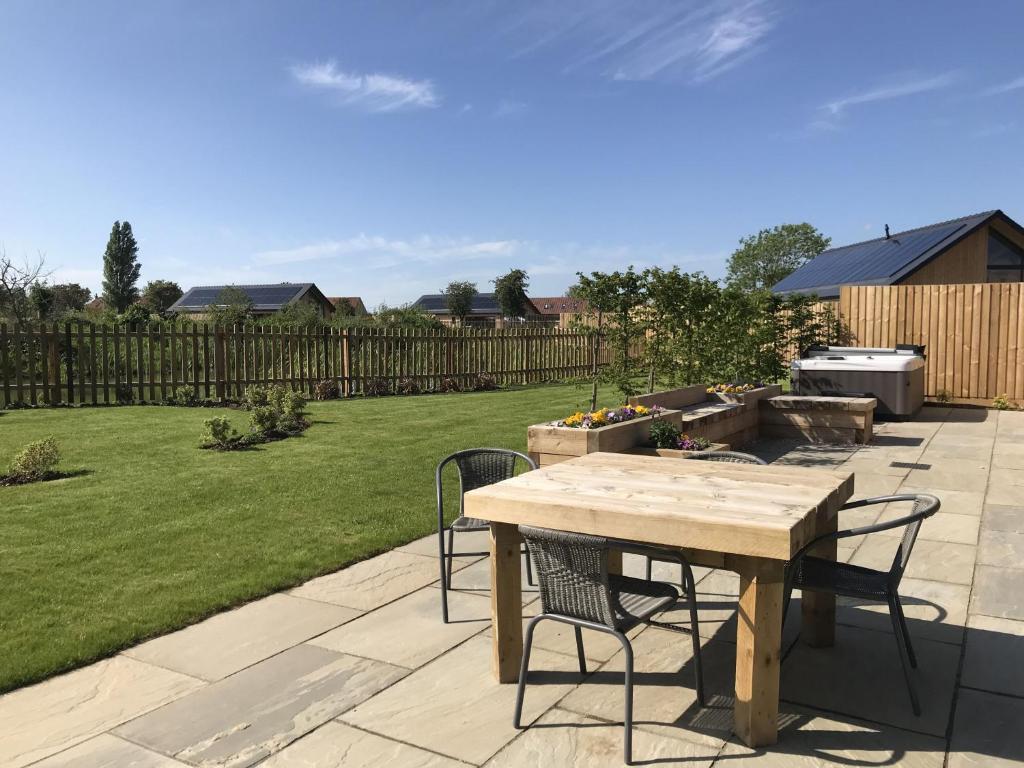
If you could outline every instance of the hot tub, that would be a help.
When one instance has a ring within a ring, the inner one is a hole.
[[[802,359],[793,361],[791,365],[792,391],[796,395],[867,396],[878,399],[876,415],[900,418],[911,418],[917,414],[924,402],[924,346],[901,345],[893,348],[811,347]]]

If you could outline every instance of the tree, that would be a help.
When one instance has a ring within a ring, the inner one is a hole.
[[[807,223],[794,224],[783,224],[741,239],[739,248],[731,255],[728,263],[727,282],[729,286],[742,290],[769,289],[785,277],[826,249],[831,244],[831,239],[822,235],[816,228]]]
[[[496,299],[504,317],[513,318],[521,317],[525,315],[529,300],[526,293],[529,283],[528,274],[522,269],[512,269],[508,273],[498,277],[493,281]]]
[[[453,281],[442,291],[448,311],[452,317],[458,320],[459,324],[464,323],[465,319],[471,312],[474,299],[478,293],[476,284],[468,281]]]
[[[138,290],[136,286],[141,267],[138,261],[138,247],[129,222],[115,221],[103,256],[103,297],[107,307],[120,314],[131,304],[138,300]]]
[[[37,281],[30,286],[29,291],[29,300],[38,320],[45,321],[49,319],[51,315],[55,301],[55,295],[53,289],[44,282]]]
[[[51,286],[54,296],[54,302],[52,310],[53,317],[60,317],[70,312],[81,312],[92,297],[91,290],[77,283],[58,283]]]
[[[177,282],[159,279],[149,281],[142,290],[140,302],[152,312],[165,317],[168,309],[184,294]]]
[[[214,324],[229,327],[236,325],[243,325],[251,320],[253,303],[251,298],[241,289],[236,286],[227,286],[218,295],[216,304],[209,305],[205,308],[207,316]]]
[[[26,257],[21,264],[17,264],[6,256],[6,252],[0,249],[0,317],[9,317],[22,326],[31,320],[32,304],[29,298],[29,291],[32,285],[44,279],[48,274],[44,272],[45,258],[40,254],[35,261],[31,261]]]

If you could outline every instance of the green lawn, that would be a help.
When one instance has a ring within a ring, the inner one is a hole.
[[[526,425],[560,417],[588,403],[589,386],[561,385],[502,392],[365,399],[310,404],[313,426],[302,436],[243,452],[221,453],[197,449],[203,419],[228,412],[241,429],[247,421],[245,412],[148,406],[0,412],[0,469],[28,441],[53,434],[63,447],[63,470],[82,470],[85,474],[40,484],[0,489],[0,692],[113,653],[140,640],[184,626],[214,612],[303,581],[429,533],[435,528],[433,473],[438,459],[457,449],[485,445],[524,449]],[[619,399],[605,390],[601,404],[614,404]]]

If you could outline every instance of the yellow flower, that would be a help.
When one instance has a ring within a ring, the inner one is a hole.
[[[641,405],[637,405],[634,410],[637,414],[642,416],[646,415],[650,412],[649,408]]]

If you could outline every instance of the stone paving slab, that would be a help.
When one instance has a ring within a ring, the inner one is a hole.
[[[1024,569],[998,567],[980,565],[976,568],[971,603],[970,612],[990,616],[1014,619],[1024,621]]]
[[[259,764],[261,768],[466,768],[464,763],[385,738],[336,722],[329,722]]]
[[[33,768],[187,768],[186,764],[151,751],[112,735],[105,733],[37,763],[33,763]]]
[[[518,734],[511,724],[516,686],[497,684],[491,673],[491,643],[483,636],[472,639],[342,716],[342,721],[372,732],[475,764],[483,763]],[[536,683],[527,690],[524,708],[524,722],[530,724],[581,681],[574,658],[535,648],[531,660],[531,679]]]
[[[291,591],[294,596],[330,603],[364,611],[371,610],[440,579],[438,557],[429,557],[397,551],[390,551],[337,572],[314,579]],[[466,561],[456,560],[452,570],[459,571],[467,565]]]
[[[978,563],[982,565],[1006,567],[1011,568],[1024,568],[1024,533],[1017,533],[1006,531],[999,531],[985,530],[981,534],[978,544]]]
[[[837,628],[835,647],[819,649],[797,644],[782,665],[781,697],[786,701],[941,737],[945,734],[954,693],[960,657],[959,646],[915,638],[913,643],[918,659],[919,669],[914,675],[923,709],[920,719],[913,713],[904,681],[895,635],[851,627]]]
[[[311,644],[337,651],[373,659],[412,669],[419,667],[490,626],[490,601],[487,596],[451,591],[449,595],[449,612],[451,623],[446,624],[441,621],[440,589],[423,588],[381,608],[312,640]]]
[[[233,610],[222,613],[186,629],[147,642],[126,651],[124,655],[210,681],[220,679],[344,623],[360,615],[356,610],[282,594],[276,594]]]
[[[932,541],[918,538],[905,572],[907,577],[967,585],[972,583],[977,548],[971,545]],[[898,539],[879,535],[867,536],[850,561],[854,564],[887,572],[891,566],[899,544]]]
[[[965,686],[1024,698],[1024,622],[978,615],[972,615],[969,620],[966,635],[966,647],[961,683]]]
[[[981,525],[982,529],[1020,533],[1024,533],[1024,506],[985,505]]]
[[[899,591],[912,640],[919,638],[957,644],[963,643],[964,628],[967,618],[970,586],[933,581],[905,578],[900,582]],[[854,598],[838,597],[837,623],[888,633],[893,632],[887,604],[861,600]]]
[[[244,768],[281,749],[302,735],[373,695],[407,674],[407,670],[378,662],[346,655],[309,645],[300,645],[115,729],[116,734],[161,753],[209,768],[217,766]]]
[[[1024,762],[1024,739],[1021,734],[1024,723],[1024,700],[964,689],[960,693],[950,746],[948,768],[1019,768]]]
[[[131,719],[204,687],[205,683],[197,679],[122,656],[117,656],[0,697],[0,766],[18,768],[73,746]]]
[[[622,765],[624,728],[621,723],[612,723],[586,717],[570,711],[556,708],[548,712],[533,726],[485,764],[486,768],[594,768],[602,766],[613,768]],[[719,748],[681,739],[676,729],[649,727],[633,731],[633,759],[637,764],[660,763],[684,764],[690,768],[709,768],[719,753]]]

